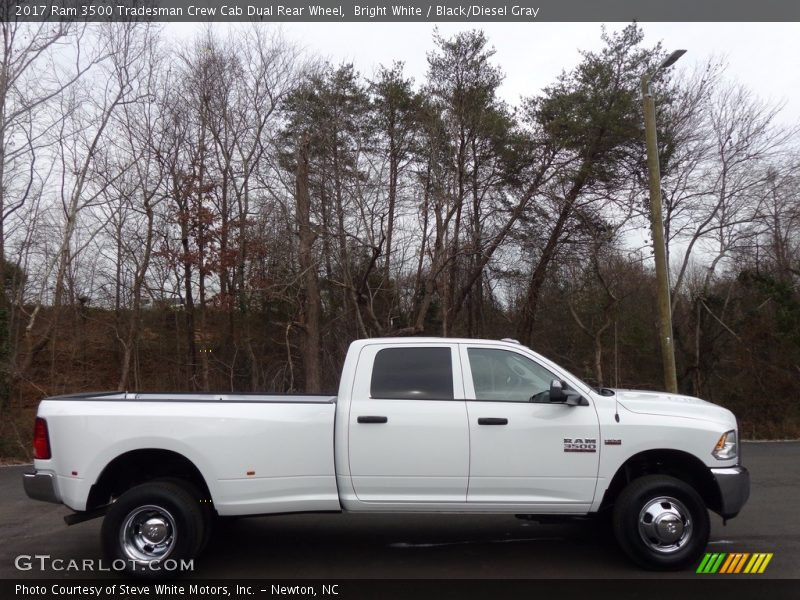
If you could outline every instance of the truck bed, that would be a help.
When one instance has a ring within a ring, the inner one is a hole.
[[[48,421],[53,458],[37,467],[57,474],[56,486],[61,500],[75,510],[84,510],[89,490],[113,461],[130,452],[155,449],[174,452],[188,458],[204,476],[219,515],[238,515],[340,509],[334,467],[334,425],[336,398],[331,396],[210,393],[98,392],[52,397],[42,401],[38,414]]]
[[[246,402],[269,403],[336,403],[336,397],[328,394],[270,394],[248,393],[208,392],[201,393],[187,392],[127,392],[112,391],[108,392],[86,392],[53,396],[46,400],[66,400],[148,402]]]

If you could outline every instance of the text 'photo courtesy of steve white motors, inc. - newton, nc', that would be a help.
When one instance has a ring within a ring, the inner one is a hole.
[[[190,4],[183,6],[168,6],[138,5],[134,3],[85,4],[81,6],[20,4],[16,7],[17,17],[38,18],[87,18],[91,19],[116,18],[195,18],[204,19],[244,17],[286,19],[327,18],[355,19],[402,18],[424,19],[435,18],[469,20],[492,18],[505,18],[511,20],[533,20],[539,16],[540,7],[516,4],[511,5],[457,4],[442,5],[438,4],[370,4],[326,5],[320,4],[292,5],[275,3],[253,4],[236,4],[213,6],[205,4]]]
[[[338,596],[344,591],[344,586],[340,584],[287,585],[262,582],[258,586],[235,584],[206,584],[188,583],[184,584],[137,582],[136,583],[94,584],[77,583],[35,584],[15,584],[15,595],[19,597],[28,597],[51,596],[89,598],[93,597],[102,598],[118,597],[123,598],[145,598],[163,596],[188,596],[192,597],[207,596],[213,598],[251,596],[257,595],[313,597]]]

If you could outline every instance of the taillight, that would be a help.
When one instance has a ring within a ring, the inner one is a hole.
[[[35,459],[39,459],[46,460],[51,458],[51,451],[47,426],[46,422],[43,418],[37,417],[35,423],[33,441],[33,453]]]

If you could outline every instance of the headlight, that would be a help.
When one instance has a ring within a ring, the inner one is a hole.
[[[728,460],[736,457],[738,448],[736,430],[730,430],[722,435],[716,445],[712,453],[714,457],[720,460]]]

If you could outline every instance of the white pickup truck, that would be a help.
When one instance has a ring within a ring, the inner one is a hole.
[[[709,509],[728,519],[737,515],[749,496],[749,473],[741,464],[736,420],[731,411],[696,398],[662,393],[594,389],[559,366],[514,341],[426,338],[356,340],[348,349],[337,397],[276,395],[140,393],[101,393],[50,397],[40,403],[34,434],[35,471],[24,475],[24,487],[31,498],[65,504],[76,512],[65,519],[70,523],[105,514],[101,537],[105,553],[134,573],[165,559],[191,559],[201,550],[214,517],[316,511],[383,512],[509,513],[530,518],[608,516],[619,544],[630,558],[647,569],[678,569],[693,563],[704,550],[709,536]]]

